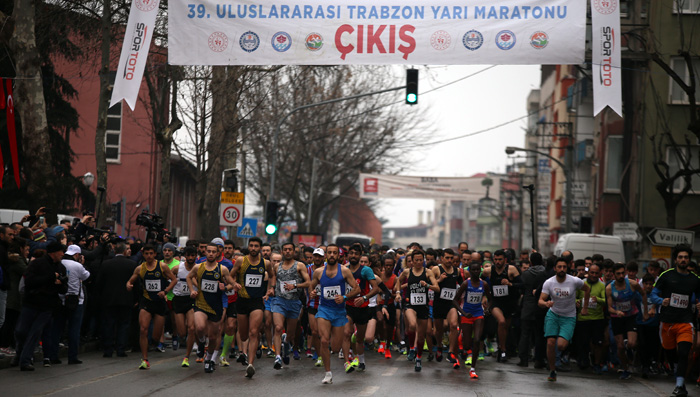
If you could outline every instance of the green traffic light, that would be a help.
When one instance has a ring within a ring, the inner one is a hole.
[[[268,224],[265,229],[266,233],[270,235],[271,235],[275,233],[277,229],[276,225],[272,224]]]
[[[406,99],[408,103],[415,103],[417,100],[417,95],[413,93],[411,93],[407,95]]]

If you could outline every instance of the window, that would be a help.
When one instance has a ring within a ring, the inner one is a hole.
[[[622,179],[622,164],[623,142],[622,136],[609,136],[607,139],[606,151],[605,174],[605,187],[604,191],[607,193],[619,193]]]
[[[696,14],[700,13],[700,0],[673,0],[673,13],[679,13],[688,14]]]
[[[689,103],[687,95],[677,83],[669,76],[670,88],[669,97],[670,95],[669,102],[672,104],[687,104]],[[690,83],[690,76],[684,59],[679,57],[671,58],[670,66],[677,74],[683,78],[686,83]],[[696,84],[698,84],[698,78],[700,78],[700,58],[694,58],[693,63],[694,74],[696,77]]]
[[[669,166],[669,174],[672,175],[676,173],[679,168],[680,160],[676,152],[671,146],[666,149],[666,159]],[[690,148],[692,155],[690,163],[690,167],[697,167],[700,154],[700,146],[691,146]],[[692,175],[691,183],[692,185],[689,194],[700,194],[700,175]],[[674,183],[674,192],[680,192],[685,185],[683,178],[679,178]],[[679,150],[682,156],[685,156],[687,152],[687,147],[681,147]]]
[[[121,125],[122,117],[122,103],[121,101],[108,109],[106,134],[105,137],[105,151],[107,162],[120,162]]]

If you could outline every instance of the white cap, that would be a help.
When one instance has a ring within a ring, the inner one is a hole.
[[[321,248],[317,248],[313,251],[313,255],[316,255],[325,256],[325,253],[323,249]]]
[[[70,245],[67,249],[66,251],[66,255],[71,256],[81,253],[81,249],[79,246],[75,245]]]

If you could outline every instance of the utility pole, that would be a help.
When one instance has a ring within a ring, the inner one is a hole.
[[[311,233],[313,228],[311,221],[313,204],[313,200],[317,173],[316,172],[318,159],[315,157],[313,157],[312,166],[312,170],[310,187],[309,192],[309,198],[307,216],[307,232]]]

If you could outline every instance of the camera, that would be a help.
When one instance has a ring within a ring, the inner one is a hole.
[[[164,226],[163,218],[157,214],[153,213],[153,214],[148,213],[145,209],[143,212],[137,216],[136,220],[136,224],[145,227],[147,230],[147,236],[146,241],[150,240],[152,232],[157,236],[154,238],[158,241],[162,241],[164,236],[167,232]]]

